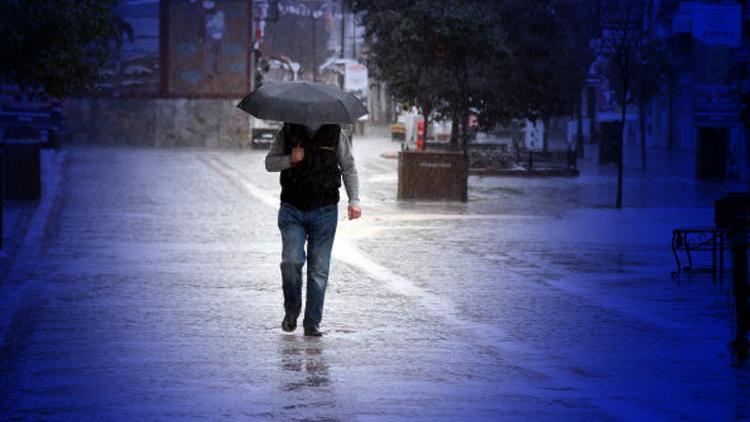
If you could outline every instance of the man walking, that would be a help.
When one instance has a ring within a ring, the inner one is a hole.
[[[281,269],[285,314],[281,327],[285,332],[295,331],[301,308],[302,278],[302,268],[307,259],[307,282],[305,312],[303,322],[305,336],[322,336],[319,326],[321,322],[332,248],[338,220],[339,190],[342,178],[348,197],[348,218],[352,220],[361,217],[358,193],[358,175],[351,149],[351,142],[339,125],[323,125],[317,128],[311,128],[297,124],[285,123],[277,135],[264,161],[268,172],[280,171],[281,201],[278,217],[278,224],[282,237],[282,252]]]

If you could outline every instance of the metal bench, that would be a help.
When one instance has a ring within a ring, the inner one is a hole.
[[[677,276],[683,271],[690,273],[694,271],[693,265],[692,252],[697,251],[711,251],[712,255],[712,261],[711,272],[715,276],[718,268],[720,277],[723,277],[723,253],[729,244],[728,239],[729,229],[716,227],[682,227],[673,230],[672,243],[672,249],[678,270],[672,273],[673,278]],[[687,257],[688,266],[682,267],[679,255],[680,249],[684,251]],[[719,262],[717,267],[717,251]]]

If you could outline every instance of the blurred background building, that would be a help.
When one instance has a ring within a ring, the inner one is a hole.
[[[366,67],[360,63],[363,58],[363,34],[355,16],[347,11],[341,1],[258,1],[236,0],[206,1],[174,0],[126,0],[117,8],[117,25],[119,36],[113,41],[112,58],[104,70],[104,78],[94,96],[67,99],[65,107],[69,138],[75,142],[118,143],[145,145],[235,146],[248,143],[252,122],[235,108],[236,102],[258,84],[274,80],[304,80],[334,83],[351,90],[370,103],[373,120],[385,122],[384,111],[388,96],[379,84],[375,84],[375,95],[371,96]]]
[[[742,95],[750,91],[748,80],[750,6],[747,1],[697,1],[653,0],[645,24],[664,42],[672,70],[653,97],[645,104],[643,120],[639,119],[639,107],[631,107],[626,117],[625,130],[625,147],[639,145],[640,126],[644,125],[646,143],[650,148],[667,149],[684,152],[684,166],[694,168],[696,178],[704,180],[750,180],[750,150],[747,133],[740,118]],[[610,126],[619,120],[620,111],[615,94],[606,77],[602,60],[597,60],[592,67],[588,86],[583,95],[585,119],[584,132],[587,143],[599,141],[601,149],[612,142],[611,138],[616,131]]]
[[[267,0],[123,0],[118,7],[114,24],[118,33],[111,41],[111,58],[103,71],[104,77],[93,94],[69,98],[54,104],[55,119],[54,128],[42,132],[80,143],[174,146],[242,146],[250,143],[251,129],[259,124],[235,109],[237,101],[260,83],[276,80],[315,80],[337,84],[366,100],[370,110],[369,121],[378,125],[396,122],[400,111],[383,83],[372,78],[365,64],[367,57],[364,32],[357,16],[348,9],[345,1]],[[672,71],[644,104],[628,107],[624,127],[626,148],[640,146],[642,136],[648,148],[682,152],[685,166],[702,180],[750,180],[750,140],[740,117],[743,95],[750,93],[749,71],[750,53],[750,0],[700,1],[650,0],[641,26],[664,43]],[[523,135],[500,127],[493,136],[524,139],[528,148],[542,148],[542,142],[528,141],[532,132],[552,148],[570,148],[581,135],[587,156],[605,164],[613,159],[606,152],[614,141],[621,111],[602,56],[591,65],[587,86],[581,94],[581,129],[576,116],[558,116],[550,120],[546,138],[537,126]],[[14,87],[3,89],[3,125],[23,114],[23,96]],[[427,132],[447,134],[446,124],[436,124]],[[409,54],[409,46],[396,46],[405,56]],[[52,110],[52,102],[44,102]]]

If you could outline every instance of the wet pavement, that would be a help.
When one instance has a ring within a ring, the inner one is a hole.
[[[61,205],[38,256],[17,261],[5,282],[28,285],[11,347],[0,361],[0,419],[201,419],[365,420],[628,419],[750,419],[749,370],[730,367],[728,282],[702,275],[672,279],[671,231],[675,226],[711,224],[713,199],[740,186],[694,182],[675,166],[654,164],[645,174],[635,166],[626,172],[625,210],[612,210],[615,190],[614,168],[583,163],[582,177],[545,179],[471,178],[468,204],[396,202],[397,162],[379,155],[399,147],[384,138],[356,138],[354,148],[360,171],[363,219],[347,222],[342,202],[323,323],[324,339],[282,333],[279,326],[283,313],[279,266],[280,238],[276,225],[278,175],[264,172],[264,150],[69,148]]]

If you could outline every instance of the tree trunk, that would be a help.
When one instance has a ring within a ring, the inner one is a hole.
[[[546,152],[548,151],[549,147],[550,118],[545,116],[542,120],[543,128],[543,151]]]
[[[427,150],[427,136],[429,124],[430,122],[429,117],[432,111],[432,106],[423,106],[421,109],[424,121],[424,126],[422,138],[424,147],[424,150]]]
[[[460,119],[461,121],[460,115],[455,109],[451,114],[452,121],[451,122],[451,128],[450,149],[454,151],[458,151],[459,147],[460,129]]]
[[[621,117],[620,134],[618,138],[618,143],[617,148],[618,152],[617,163],[618,172],[617,177],[617,187],[616,208],[621,209],[622,205],[623,177],[623,161],[624,147],[625,125],[626,121],[627,99],[626,95],[627,91],[627,83],[623,83],[623,91],[621,105],[622,112],[621,113]]]
[[[674,78],[672,77],[669,84],[668,101],[668,114],[667,143],[667,147],[670,151],[673,147],[674,141],[674,126],[673,122],[674,116]]]
[[[642,169],[646,171],[647,165],[646,140],[646,103],[641,101],[639,104],[639,127],[641,146]]]
[[[463,111],[461,114],[461,132],[462,146],[464,157],[468,159],[468,120],[469,116],[467,111]]]
[[[596,123],[597,117],[596,100],[597,102],[596,88],[592,87],[587,87],[588,107],[589,126],[590,138],[590,144],[596,143],[599,141],[598,136]]]
[[[576,153],[578,158],[584,158],[584,150],[583,127],[583,116],[581,95],[579,93],[579,97],[576,108]]]

